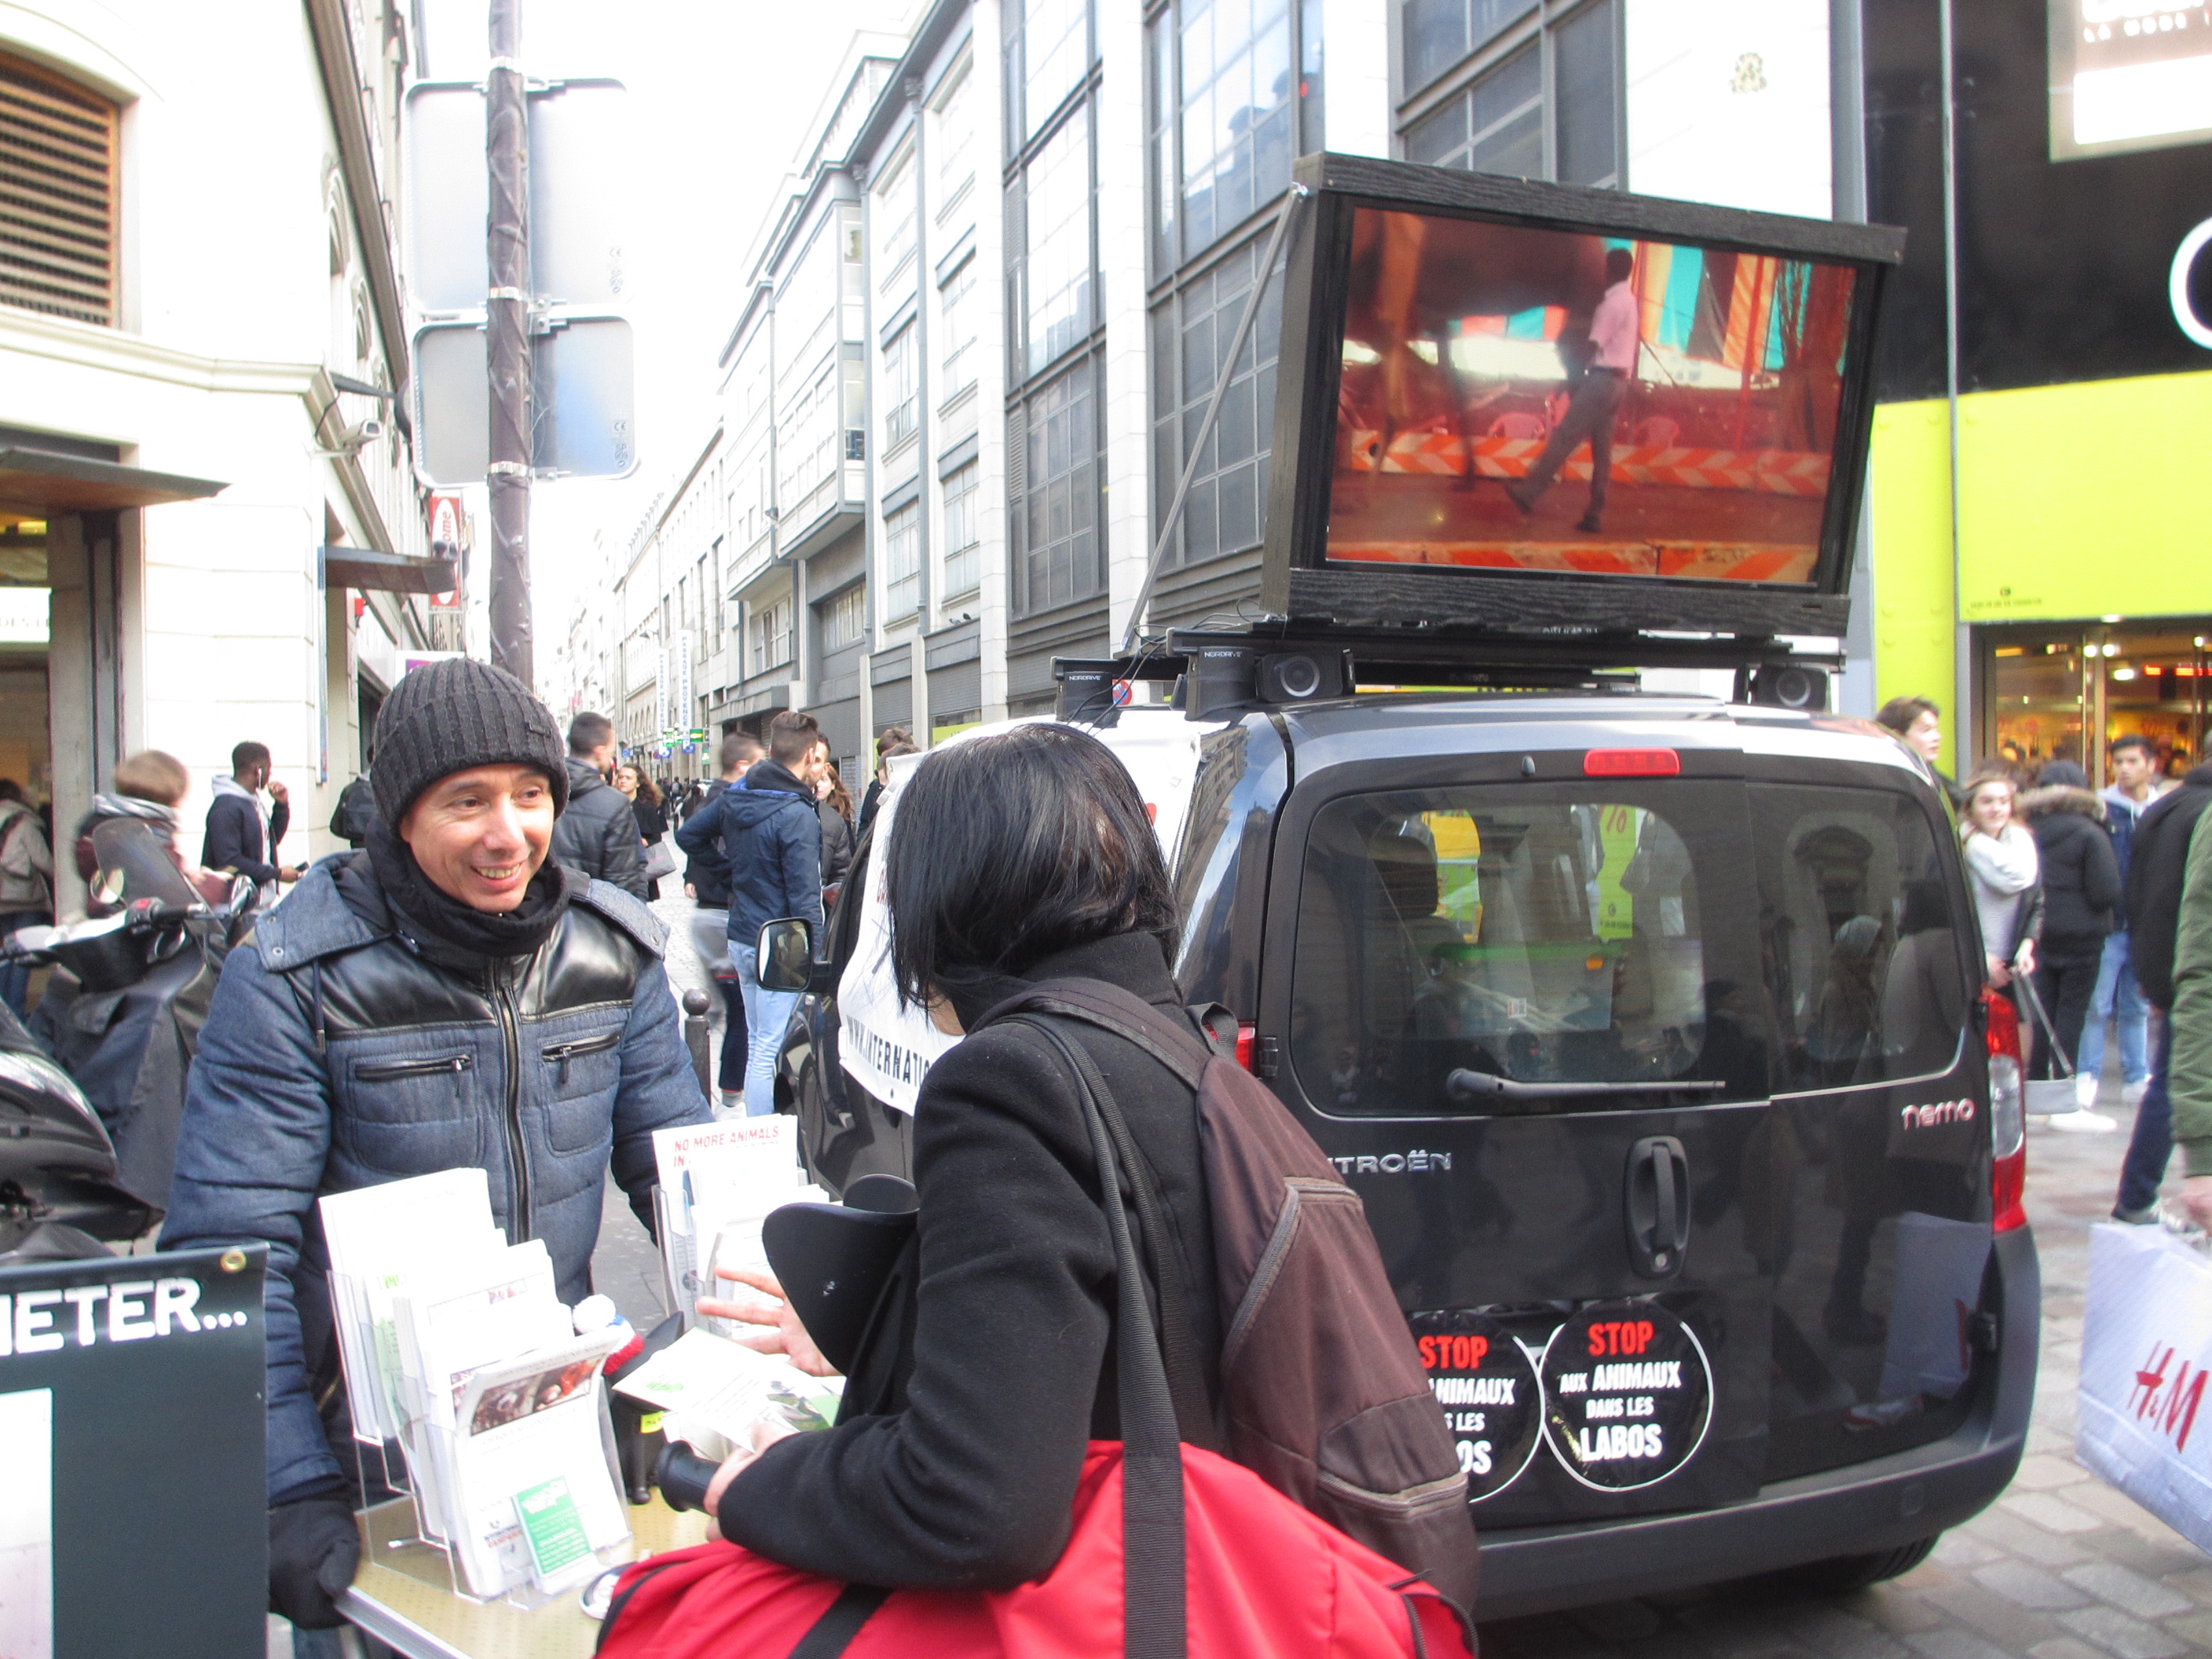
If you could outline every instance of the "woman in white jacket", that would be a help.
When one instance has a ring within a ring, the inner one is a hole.
[[[1989,985],[1996,989],[2008,988],[2016,975],[2032,975],[2042,911],[2038,847],[2032,833],[2016,820],[2017,789],[2008,772],[1993,769],[1978,771],[1966,785],[1961,842],[1980,923]]]

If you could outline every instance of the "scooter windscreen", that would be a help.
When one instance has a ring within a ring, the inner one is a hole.
[[[141,899],[152,899],[164,904],[187,907],[201,902],[201,897],[143,820],[116,817],[98,824],[92,836],[99,872],[95,880],[99,896],[107,903],[122,906]]]

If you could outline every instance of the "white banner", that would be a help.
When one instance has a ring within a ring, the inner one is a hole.
[[[2208,1367],[2212,1367],[2212,1261],[2160,1227],[2103,1222],[2093,1227],[2077,1415],[2078,1460],[2202,1548],[2212,1552],[2212,1412],[2206,1399]]]

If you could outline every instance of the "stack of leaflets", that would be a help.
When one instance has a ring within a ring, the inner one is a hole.
[[[800,1371],[783,1358],[755,1352],[729,1339],[695,1329],[622,1377],[617,1390],[666,1415],[664,1429],[671,1439],[687,1441],[703,1454],[719,1458],[749,1443],[753,1427],[766,1422],[807,1431],[827,1429],[836,1420],[844,1379],[816,1377]]]
[[[659,1231],[671,1304],[691,1326],[698,1323],[697,1300],[727,1293],[714,1271],[722,1266],[767,1267],[760,1231],[767,1212],[786,1203],[828,1200],[823,1189],[806,1184],[798,1153],[796,1118],[776,1114],[658,1131],[653,1133],[659,1189],[657,1197]],[[714,1320],[708,1328],[731,1334],[729,1322]]]
[[[620,1339],[611,1328],[576,1335],[542,1241],[509,1245],[492,1220],[483,1170],[455,1170],[322,1199],[320,1210],[331,1261],[332,1304],[357,1439],[379,1445],[396,1441],[404,1453],[422,1537],[448,1550],[459,1588],[484,1599],[532,1588],[540,1595],[556,1595],[597,1572],[601,1557],[629,1538],[606,1416],[601,1366]]]

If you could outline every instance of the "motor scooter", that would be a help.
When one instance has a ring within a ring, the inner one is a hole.
[[[27,1030],[88,1102],[111,1147],[115,1185],[157,1217],[173,1173],[188,1068],[224,957],[247,927],[258,896],[252,881],[240,878],[225,904],[210,906],[188,880],[142,821],[118,818],[99,825],[93,836],[98,866],[94,894],[114,913],[62,926],[21,928],[0,946],[0,959],[55,969]]]
[[[116,1183],[117,1161],[108,1133],[82,1090],[46,1054],[10,1010],[0,1004],[0,1267],[106,1255],[108,1243],[137,1238],[153,1229],[162,1212]]]

